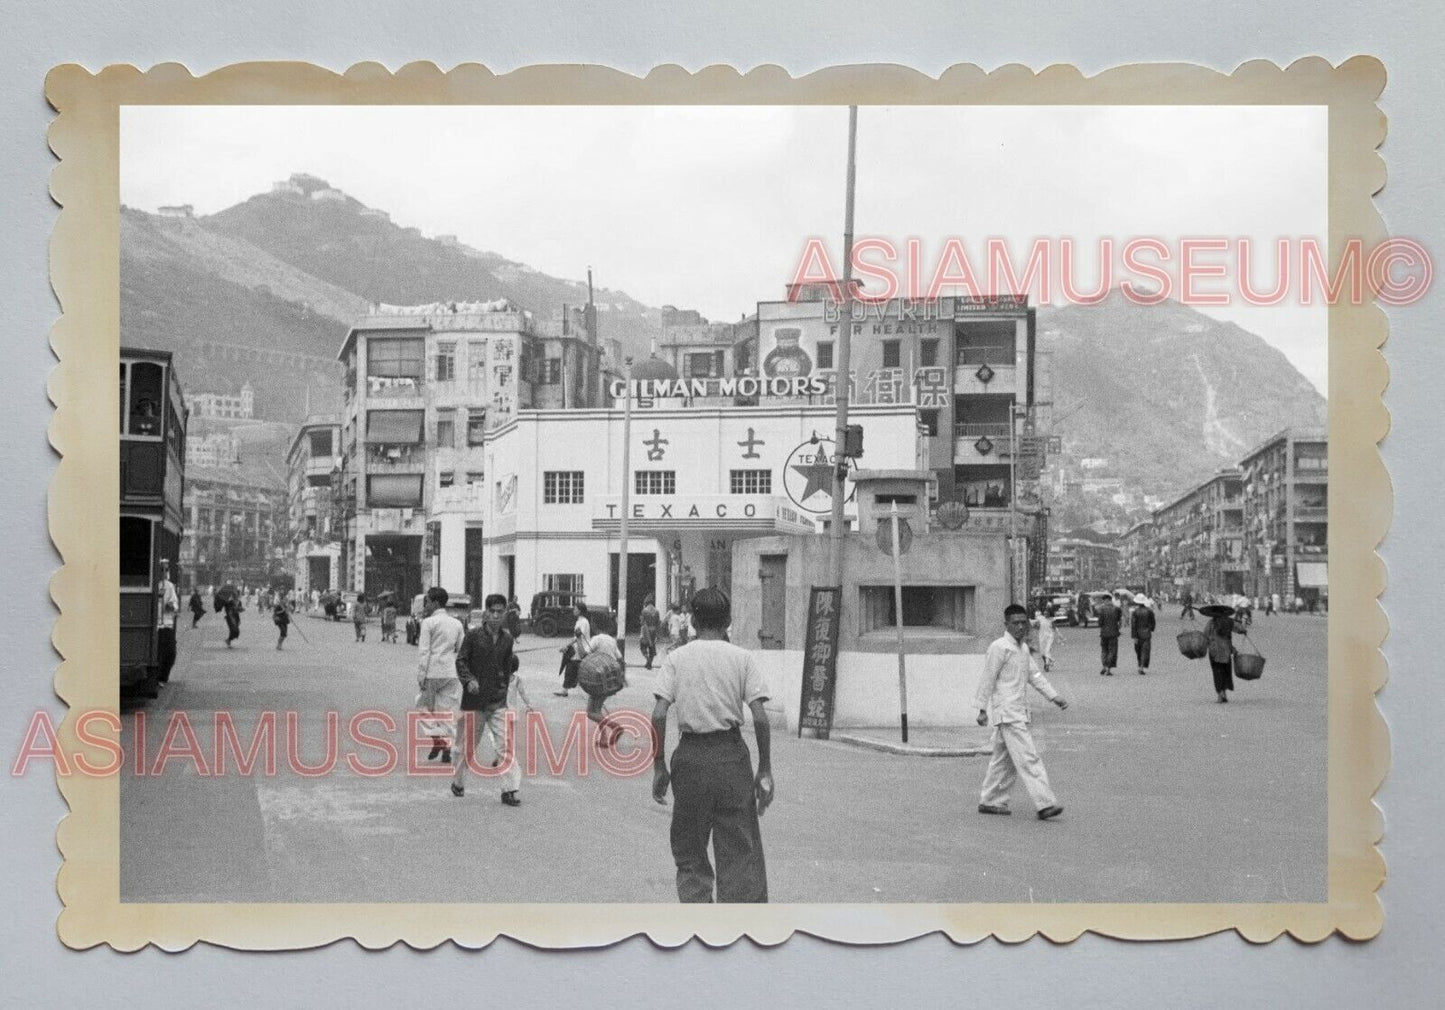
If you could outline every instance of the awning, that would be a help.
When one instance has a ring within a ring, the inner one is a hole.
[[[1327,562],[1298,562],[1296,566],[1296,586],[1302,588],[1315,588],[1328,589],[1327,568]]]
[[[370,443],[393,444],[421,444],[422,435],[424,412],[420,410],[368,410],[367,415],[366,441]]]
[[[419,508],[423,505],[422,485],[423,477],[419,474],[373,474],[368,477],[367,498],[366,505],[370,508]]]

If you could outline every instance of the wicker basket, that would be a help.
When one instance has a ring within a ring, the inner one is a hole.
[[[605,653],[593,652],[582,660],[578,669],[578,685],[590,696],[600,698],[609,697],[617,693],[624,687],[626,682],[622,664]]]
[[[1203,632],[1195,630],[1187,630],[1179,633],[1177,637],[1178,650],[1187,658],[1196,659],[1204,657],[1208,650],[1207,638]]]
[[[1235,677],[1242,680],[1258,680],[1262,675],[1266,659],[1261,655],[1248,653],[1237,653],[1234,657],[1234,668],[1233,672]]]

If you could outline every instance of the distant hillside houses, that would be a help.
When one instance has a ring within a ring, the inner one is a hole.
[[[216,468],[234,465],[239,459],[239,445],[235,435],[227,430],[202,435],[191,433],[186,441],[186,463],[188,467],[198,466]]]
[[[161,206],[157,208],[157,216],[165,218],[176,218],[189,219],[194,217],[194,209],[192,204],[185,204],[183,205],[173,205]]]

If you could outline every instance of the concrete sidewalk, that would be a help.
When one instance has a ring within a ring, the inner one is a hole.
[[[986,756],[991,753],[991,728],[973,725],[961,727],[909,727],[908,743],[902,743],[900,726],[896,725],[883,727],[835,729],[828,738],[833,741],[891,754],[925,757],[973,757]]]

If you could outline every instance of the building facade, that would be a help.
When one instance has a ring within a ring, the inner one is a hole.
[[[1243,482],[1240,469],[1228,469],[1218,473],[1155,512],[1153,519],[1155,535],[1160,545],[1158,556],[1161,577],[1176,595],[1187,589],[1198,599],[1210,596],[1219,597],[1244,593],[1248,566],[1244,554],[1244,511]]]
[[[187,469],[184,501],[187,535],[181,546],[182,567],[193,574],[196,585],[212,586],[227,582],[250,586],[267,585],[290,577],[285,538],[286,512],[285,488],[265,466],[236,466],[219,468],[196,467]]]
[[[1316,609],[1328,599],[1328,443],[1324,430],[1285,429],[1252,450],[1241,462],[1244,504],[1243,549],[1249,561],[1249,583],[1246,592],[1260,596],[1279,594],[1283,606],[1297,599],[1307,608]]]
[[[1095,542],[1076,537],[1061,537],[1049,541],[1046,583],[1050,588],[1070,592],[1087,592],[1114,589],[1120,582],[1120,550],[1117,546]]]
[[[338,532],[341,538],[340,588],[373,594],[389,590],[406,599],[433,583],[474,594],[481,582],[479,533],[466,538],[460,573],[443,567],[440,530],[460,523],[480,531],[487,471],[484,447],[488,434],[513,422],[521,410],[551,406],[570,408],[596,407],[601,400],[602,369],[598,344],[591,332],[541,333],[530,314],[504,301],[406,306],[381,306],[351,327],[337,356],[345,368],[343,413],[340,422],[340,473],[336,489]]]
[[[236,395],[221,393],[196,393],[187,396],[187,405],[192,417],[198,419],[251,420],[254,415],[254,389],[247,382]]]
[[[660,607],[707,586],[746,592],[753,573],[735,573],[732,549],[737,540],[775,534],[817,534],[831,507],[833,409],[796,403],[787,406],[633,410],[626,473],[623,466],[624,410],[525,411],[486,438],[484,449],[488,480],[480,491],[484,504],[474,533],[469,519],[442,515],[438,529],[444,585],[466,559],[458,546],[473,538],[481,542],[484,591],[516,595],[525,609],[533,593],[551,590],[582,592],[593,603],[617,605],[623,481],[629,481],[628,538],[628,620],[633,627],[644,596],[652,594]],[[865,457],[869,467],[911,469],[916,465],[917,422],[912,405],[859,407],[853,419],[865,429]]]
[[[338,416],[311,416],[298,430],[287,453],[287,536],[291,551],[295,587],[304,594],[329,591],[339,586],[341,551],[333,488],[340,474],[339,459],[341,424]]]

